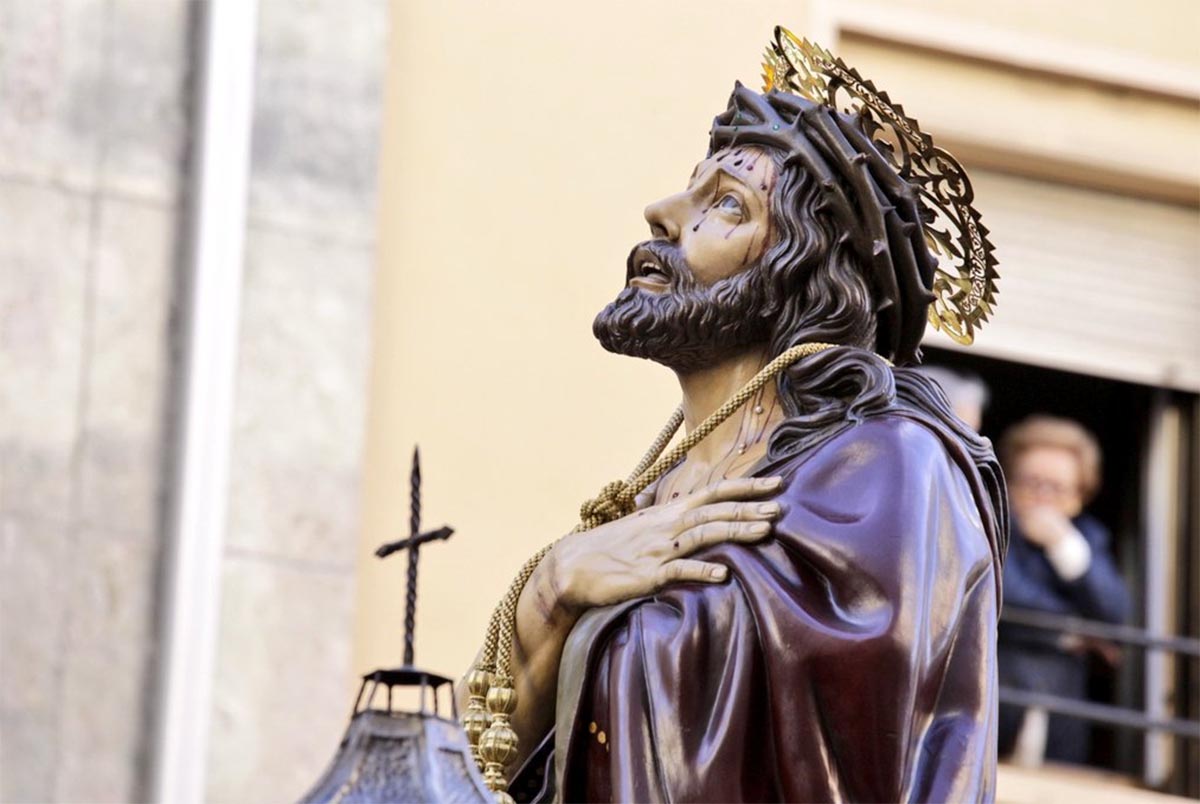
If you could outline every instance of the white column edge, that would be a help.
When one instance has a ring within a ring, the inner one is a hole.
[[[1145,555],[1145,629],[1154,636],[1174,634],[1172,610],[1174,603],[1167,593],[1173,586],[1171,576],[1175,563],[1175,541],[1179,525],[1175,492],[1179,478],[1180,415],[1164,392],[1159,391],[1153,404],[1145,465],[1143,534]],[[1148,717],[1165,718],[1172,716],[1170,704],[1172,656],[1161,651],[1147,650],[1144,656],[1144,712]],[[1173,764],[1173,738],[1168,734],[1148,730],[1143,735],[1143,782],[1153,789],[1166,783]]]
[[[258,0],[210,0],[202,5],[198,43],[196,123],[186,233],[188,241],[183,320],[181,410],[176,432],[174,472],[168,492],[169,526],[164,573],[160,676],[150,782],[152,800],[172,804],[194,804],[205,799],[206,763],[220,607],[221,566],[227,521],[232,416],[237,359],[253,105]]]

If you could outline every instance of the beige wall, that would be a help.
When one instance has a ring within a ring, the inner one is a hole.
[[[627,250],[647,232],[640,212],[646,203],[678,188],[706,148],[708,123],[723,108],[734,79],[757,83],[760,52],[776,20],[805,25],[805,6],[792,1],[748,4],[623,2],[571,4],[539,1],[493,8],[470,2],[396,2],[384,155],[376,316],[355,663],[359,670],[400,661],[404,558],[383,564],[369,554],[375,545],[406,530],[408,457],[414,441],[423,449],[426,524],[451,523],[459,532],[422,553],[417,662],[450,675],[463,671],[477,647],[491,607],[526,556],[573,526],[580,501],[631,468],[676,403],[672,377],[651,364],[610,356],[596,345],[589,331],[593,315],[621,288]]]
[[[1077,45],[1110,51],[1114,57],[1134,55],[1183,66],[1200,67],[1200,52],[1195,43],[1197,31],[1200,27],[1200,5],[1192,0],[1091,0],[1081,3],[1070,0],[1006,0],[999,2],[952,0],[899,0],[879,4],[892,9],[934,15],[951,23],[967,23],[990,27],[997,31],[1015,31],[1025,36],[1052,39],[1068,46]],[[842,8],[868,5],[854,0],[824,0],[828,5]]]
[[[1199,63],[1190,40],[1197,6],[1187,2],[1130,3],[1107,0],[1081,8],[1074,2],[991,4],[920,0],[875,5],[811,0],[807,3],[625,2],[579,5],[535,1],[492,11],[473,3],[396,2],[383,166],[380,268],[378,279],[354,666],[360,671],[399,660],[404,561],[382,565],[369,555],[374,546],[406,528],[408,451],[419,440],[424,458],[426,525],[451,523],[459,533],[423,553],[417,663],[447,673],[461,673],[475,650],[491,606],[525,556],[572,526],[579,501],[631,467],[676,401],[672,378],[655,366],[604,354],[589,335],[592,316],[619,289],[626,250],[646,232],[639,212],[646,203],[678,187],[705,149],[708,120],[722,108],[734,78],[757,86],[760,54],[776,22],[801,31],[837,31],[850,15],[871,18],[873,8],[939,15],[950,24],[1060,41],[1095,52],[1192,69]],[[909,103],[897,90],[896,98],[923,121],[935,95]],[[871,74],[886,89],[887,77]]]

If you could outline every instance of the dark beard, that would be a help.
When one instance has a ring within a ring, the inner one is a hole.
[[[605,349],[615,353],[652,360],[683,374],[709,367],[752,346],[766,343],[770,334],[770,322],[761,316],[765,299],[761,269],[758,264],[709,286],[702,286],[676,247],[663,241],[649,241],[638,247],[653,252],[669,280],[667,291],[656,293],[635,287],[627,287],[598,314],[593,324],[593,333]],[[631,252],[627,269],[627,279],[635,275]]]

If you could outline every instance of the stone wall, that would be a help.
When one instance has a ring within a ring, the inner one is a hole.
[[[183,245],[197,6],[185,0],[1,0],[0,10],[0,445],[0,801],[144,801],[157,666],[158,603],[179,344],[175,311],[183,301]],[[251,191],[229,520],[207,797],[213,800],[293,799],[333,752],[349,703],[351,608],[374,241],[375,159],[387,15],[383,2],[261,0]]]
[[[384,0],[265,1],[261,4],[246,264],[231,473],[230,524],[223,568],[221,625],[208,771],[208,794],[212,801],[295,800],[317,777],[336,749],[349,712],[355,568],[375,246],[376,165],[388,16]]]
[[[9,0],[0,5],[0,360],[0,722],[0,800],[127,801],[141,797],[155,643],[154,639],[168,393],[173,367],[170,333],[175,297],[188,119],[190,10],[184,0],[75,0],[68,2]]]

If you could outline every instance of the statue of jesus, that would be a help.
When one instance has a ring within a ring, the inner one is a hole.
[[[1007,539],[1005,491],[990,445],[955,417],[939,387],[914,370],[927,318],[967,341],[993,304],[994,263],[962,169],[868,82],[828,53],[779,29],[767,63],[768,92],[738,86],[710,131],[710,146],[679,190],[645,208],[650,238],[631,249],[621,292],[597,316],[592,329],[605,350],[657,362],[678,376],[686,450],[659,457],[671,426],[636,473],[584,507],[585,524],[543,552],[514,588],[507,631],[498,613],[501,660],[486,647],[464,690],[476,704],[466,724],[502,801],[506,758],[516,772],[508,791],[517,800],[616,801],[985,801],[994,798],[997,705],[995,651],[1000,571]]]

